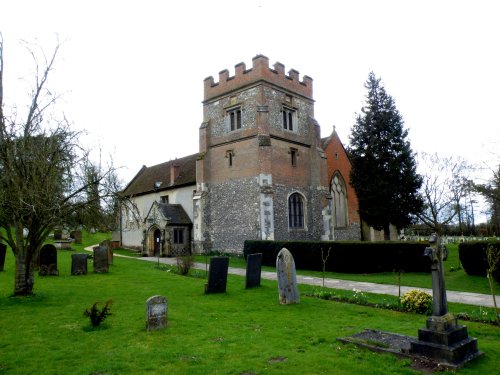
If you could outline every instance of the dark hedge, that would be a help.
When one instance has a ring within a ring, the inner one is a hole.
[[[465,242],[459,244],[459,259],[465,271],[468,275],[486,276],[486,270],[488,267],[486,252],[488,245],[491,245],[499,251],[500,251],[500,241],[476,241],[474,242]],[[500,283],[500,264],[497,262],[496,269],[493,274],[496,281]]]
[[[329,248],[330,254],[326,263],[326,271],[345,273],[367,273],[390,272],[400,270],[407,272],[430,272],[430,259],[422,254],[429,243],[415,242],[398,242],[390,241],[384,242],[311,242],[289,241],[245,241],[244,250],[245,259],[248,254],[257,253],[263,253],[262,265],[276,266],[276,257],[279,251],[285,247],[292,253],[297,269],[322,271],[323,264],[322,259],[321,248],[325,258]]]

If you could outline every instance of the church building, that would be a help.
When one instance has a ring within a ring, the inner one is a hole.
[[[140,249],[144,255],[176,255],[188,252],[201,253],[212,250],[242,253],[244,240],[361,240],[361,226],[356,195],[349,183],[350,163],[345,150],[335,130],[327,138],[321,139],[320,127],[314,117],[313,80],[307,76],[299,77],[299,72],[293,69],[286,73],[284,65],[278,62],[271,68],[267,57],[260,55],[253,57],[251,68],[247,69],[244,63],[236,64],[234,77],[226,70],[220,71],[217,83],[211,76],[204,80],[203,120],[199,130],[199,153],[150,167],[143,167],[122,192],[132,205],[125,205],[122,211],[119,230],[114,236],[121,246]]]

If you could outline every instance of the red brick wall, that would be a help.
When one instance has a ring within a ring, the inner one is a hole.
[[[356,223],[360,224],[358,200],[354,189],[350,184],[350,178],[349,176],[351,168],[351,164],[348,158],[345,150],[337,134],[334,130],[324,150],[327,157],[328,173],[328,184],[330,185],[333,174],[338,170],[343,177],[346,184],[348,207],[348,215],[350,223]]]
[[[299,81],[299,72],[293,69],[290,70],[288,75],[285,75],[284,69],[284,65],[278,62],[274,64],[274,69],[269,69],[269,60],[266,56],[258,55],[252,59],[253,68],[246,70],[245,63],[240,63],[235,66],[235,76],[229,78],[229,73],[227,69],[223,70],[219,73],[219,82],[215,83],[212,75],[204,80],[204,101],[209,100],[232,91],[262,80],[269,82],[306,97],[312,99],[312,80],[309,76],[304,76],[302,81]]]

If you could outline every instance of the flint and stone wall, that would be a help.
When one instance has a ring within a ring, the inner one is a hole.
[[[205,80],[205,93],[203,111],[203,122],[200,128],[200,159],[197,165],[197,190],[194,208],[195,238],[195,251],[219,250],[234,252],[242,252],[245,240],[258,239],[295,240],[320,240],[324,231],[322,210],[326,204],[325,199],[327,189],[322,177],[326,169],[326,163],[319,150],[320,142],[319,127],[314,120],[314,103],[312,97],[312,80],[305,75],[301,83],[298,78],[298,72],[293,69],[285,76],[283,64],[277,63],[270,70],[266,56],[255,56],[252,69],[246,70],[244,64],[235,65],[235,77],[229,77],[228,70],[220,71],[218,84],[210,77]],[[304,229],[290,229],[288,223],[288,198],[293,193],[301,193],[304,203]],[[227,111],[237,107],[241,108],[241,129],[230,130]],[[284,129],[282,121],[284,105],[294,112],[293,130]],[[296,157],[296,165],[292,165],[291,158],[292,150]]]

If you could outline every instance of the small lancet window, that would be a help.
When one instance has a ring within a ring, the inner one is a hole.
[[[227,151],[226,152],[226,157],[228,160],[228,165],[230,168],[233,164],[234,151],[233,150],[229,150]]]
[[[297,167],[297,162],[298,150],[294,148],[290,148],[289,152],[290,156],[291,165],[295,167],[296,165]]]

